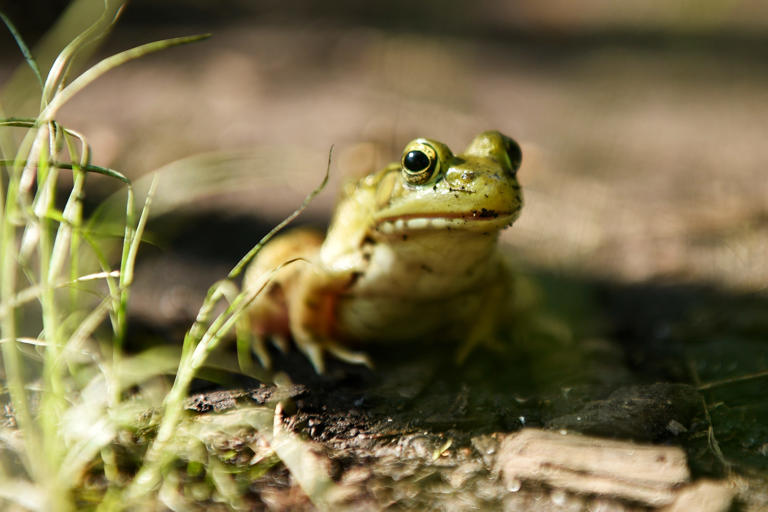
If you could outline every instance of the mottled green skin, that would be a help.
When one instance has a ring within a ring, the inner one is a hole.
[[[493,343],[494,331],[509,294],[507,272],[497,250],[497,234],[517,218],[522,206],[522,193],[515,175],[522,159],[517,144],[497,131],[480,133],[461,154],[454,155],[446,145],[429,139],[416,139],[406,146],[403,156],[414,150],[431,156],[431,166],[424,172],[412,173],[402,161],[345,186],[325,240],[303,231],[287,234],[268,245],[249,271],[245,286],[257,286],[259,276],[282,261],[300,256],[311,263],[282,269],[274,279],[273,293],[258,297],[252,309],[252,322],[257,336],[290,336],[322,372],[324,349],[347,361],[369,363],[364,354],[350,351],[350,345],[377,342],[417,341],[432,338],[461,340],[463,356],[478,343]],[[264,324],[274,325],[276,311],[288,322],[284,327],[263,329]]]

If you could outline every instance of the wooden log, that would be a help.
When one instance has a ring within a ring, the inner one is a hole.
[[[671,504],[676,500],[677,488],[689,482],[690,476],[684,451],[678,447],[649,445],[534,429],[525,429],[502,440],[496,463],[508,488],[519,487],[519,481],[531,480],[576,493],[605,495],[657,507]]]

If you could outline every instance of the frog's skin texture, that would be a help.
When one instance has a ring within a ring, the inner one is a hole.
[[[261,289],[250,309],[250,325],[255,338],[254,349],[264,365],[270,364],[264,342],[269,337],[284,350],[290,337],[322,374],[325,350],[345,361],[370,365],[367,355],[352,348],[372,342],[401,343],[431,341],[440,342],[459,341],[457,357],[462,360],[477,344],[492,344],[510,293],[510,280],[497,248],[498,233],[517,219],[522,206],[522,191],[515,176],[522,160],[518,144],[495,130],[479,134],[462,154],[454,155],[446,145],[430,139],[417,139],[406,145],[401,161],[345,186],[326,237],[305,229],[290,231],[267,244],[246,272],[245,287],[253,291]]]

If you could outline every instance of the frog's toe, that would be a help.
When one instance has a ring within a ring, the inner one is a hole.
[[[277,348],[283,353],[287,353],[290,349],[290,345],[288,339],[282,335],[276,334],[271,337],[272,344]]]
[[[364,365],[371,369],[374,367],[373,363],[369,356],[364,352],[354,351],[340,345],[334,344],[326,347],[329,353],[330,353],[340,360],[353,364],[359,364]]]
[[[269,355],[265,338],[262,336],[254,334],[251,338],[251,346],[253,351],[262,367],[266,369],[271,369],[272,363],[271,358]]]
[[[337,343],[312,343],[310,344],[305,344],[300,348],[308,358],[318,374],[323,374],[325,370],[324,352],[326,351],[339,360],[352,364],[364,365],[372,369],[374,365],[367,353],[351,350]]]
[[[323,374],[325,370],[323,348],[320,344],[314,343],[306,344],[300,346],[301,349],[305,354],[314,368],[317,374]]]

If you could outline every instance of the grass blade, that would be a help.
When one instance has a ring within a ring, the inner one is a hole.
[[[247,420],[260,434],[264,435],[270,446],[289,470],[292,476],[302,488],[315,506],[320,510],[332,510],[336,508],[335,503],[343,497],[344,489],[334,483],[329,474],[326,460],[314,453],[309,442],[303,440],[296,434],[286,429],[281,423],[282,407],[278,403],[275,410],[265,407],[248,410]]]
[[[8,29],[11,33],[27,63],[36,77],[42,91],[44,86],[42,76],[36,61],[32,56],[30,49],[25,43],[19,32],[17,30],[15,26],[6,15],[0,12],[0,17]]]
[[[51,166],[59,169],[70,170],[74,170],[78,168],[88,172],[99,174],[120,180],[121,181],[126,184],[130,184],[130,179],[123,174],[116,170],[91,164],[83,165],[82,166],[75,164],[64,162],[51,162]],[[11,167],[20,163],[26,166],[27,162],[26,161],[4,160],[0,160],[0,167]]]
[[[78,92],[98,78],[107,72],[130,61],[167,48],[197,42],[208,38],[212,34],[203,34],[199,35],[188,36],[163,40],[145,44],[122,52],[102,60],[79,76],[52,98],[50,102],[42,112],[39,119],[43,121],[51,120],[60,108]]]
[[[9,502],[17,504],[27,510],[43,510],[46,503],[44,491],[38,487],[25,480],[19,479],[9,479],[0,483],[0,500],[5,500]]]
[[[139,246],[148,220],[153,198],[154,198],[158,183],[158,176],[155,175],[152,181],[143,206],[139,220],[134,231],[124,263],[121,269],[121,285],[126,288],[132,284],[134,268]]]
[[[105,22],[109,8],[108,1],[104,0],[104,7],[100,16],[95,22],[78,35],[63,48],[54,61],[49,71],[42,91],[41,102],[41,110],[45,107],[54,96],[58,88],[62,87],[71,66],[73,59],[78,52],[86,43],[98,40],[115,24],[126,4],[122,3],[115,12],[112,20],[102,30],[101,26]],[[88,40],[93,36],[93,40]]]
[[[246,266],[267,242],[305,210],[317,194],[323,190],[329,180],[331,163],[333,151],[333,146],[330,147],[328,158],[328,162],[324,178],[320,184],[306,196],[301,205],[291,214],[278,224],[263,237],[237,264],[229,274],[227,278],[232,279],[238,276]]]
[[[11,117],[11,118],[0,119],[0,126],[32,128],[36,125],[37,120],[33,118],[15,118]]]

